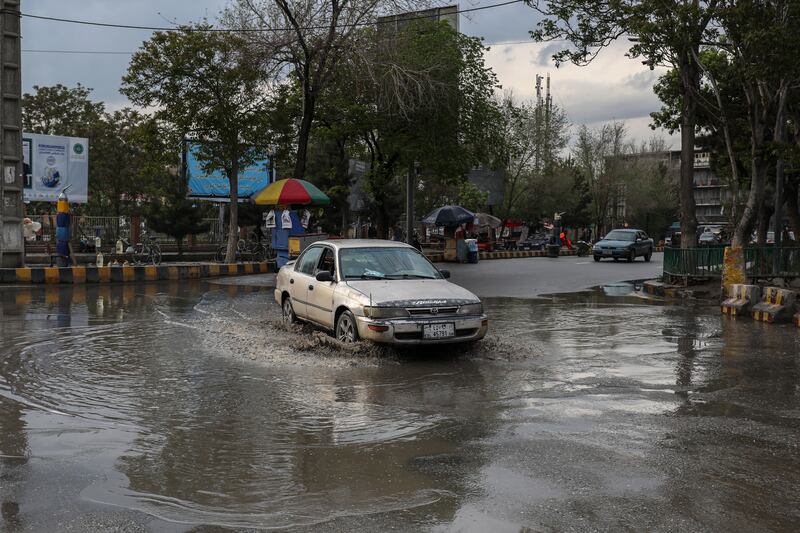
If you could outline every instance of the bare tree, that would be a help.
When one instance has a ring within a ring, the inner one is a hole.
[[[502,113],[502,157],[506,174],[504,217],[509,217],[515,208],[526,195],[534,182],[547,180],[560,153],[566,146],[569,138],[568,131],[570,126],[566,113],[561,107],[552,104],[517,101],[511,92],[506,92],[499,105]]]
[[[305,174],[308,145],[313,124],[316,105],[321,94],[331,81],[340,63],[350,49],[357,49],[365,26],[373,24],[378,16],[415,10],[427,5],[426,1],[406,0],[232,0],[222,19],[228,27],[241,30],[254,48],[264,59],[264,67],[277,77],[295,76],[302,90],[302,114],[298,129],[297,150],[294,177],[302,180]]]
[[[609,220],[609,211],[615,204],[614,200],[624,186],[620,167],[626,164],[622,156],[633,152],[633,145],[626,141],[626,125],[622,122],[614,122],[593,130],[584,125],[579,128],[576,144],[573,150],[573,156],[578,167],[584,175],[591,197],[592,214],[598,235],[604,233]]]

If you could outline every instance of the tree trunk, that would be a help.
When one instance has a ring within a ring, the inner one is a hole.
[[[228,175],[230,187],[229,224],[227,249],[225,263],[234,263],[236,259],[236,251],[238,240],[238,167],[239,169],[238,156],[231,163],[230,171]]]
[[[767,235],[771,218],[774,211],[770,208],[765,200],[761,205],[759,211],[757,229],[757,245],[761,247],[765,246],[767,243]]]
[[[785,191],[787,214],[791,228],[794,234],[796,240],[800,240],[800,206],[798,200],[798,180],[788,179],[785,187]]]
[[[297,154],[293,179],[304,179],[306,168],[306,163],[308,147],[313,121],[315,101],[315,97],[306,90],[304,96],[303,114],[299,130]]]
[[[751,168],[751,186],[747,201],[743,210],[741,218],[736,227],[732,244],[734,246],[743,246],[747,245],[759,207],[763,202],[765,187],[766,166],[761,157],[760,152],[760,142],[761,134],[758,132],[763,130],[763,126],[755,125],[752,133],[754,137],[751,141],[751,155],[752,159]],[[757,117],[751,120],[757,121]]]
[[[697,224],[695,210],[694,187],[694,160],[695,132],[697,105],[696,94],[699,88],[699,75],[698,70],[691,57],[684,55],[679,68],[682,85],[681,134],[680,200],[681,248],[690,248],[695,246]]]

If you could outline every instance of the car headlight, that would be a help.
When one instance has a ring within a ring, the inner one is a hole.
[[[483,307],[482,303],[477,303],[473,304],[461,305],[458,311],[458,314],[467,315],[478,315],[483,314]]]
[[[409,315],[408,311],[404,308],[396,307],[387,307],[365,306],[363,309],[365,316],[371,318],[391,318],[408,317]]]

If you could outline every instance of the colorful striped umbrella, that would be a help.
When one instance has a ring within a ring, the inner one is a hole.
[[[273,183],[255,193],[251,197],[251,201],[258,205],[318,205],[330,205],[330,198],[315,186],[309,182],[304,180],[290,178],[280,180]]]

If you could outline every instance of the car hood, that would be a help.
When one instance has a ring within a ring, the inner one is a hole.
[[[480,301],[475,295],[462,287],[444,280],[365,280],[353,281],[347,281],[347,285],[372,300],[373,305],[417,307],[453,305],[457,305]]]
[[[612,247],[626,247],[635,243],[630,241],[612,240],[603,240],[598,242],[595,246]]]

